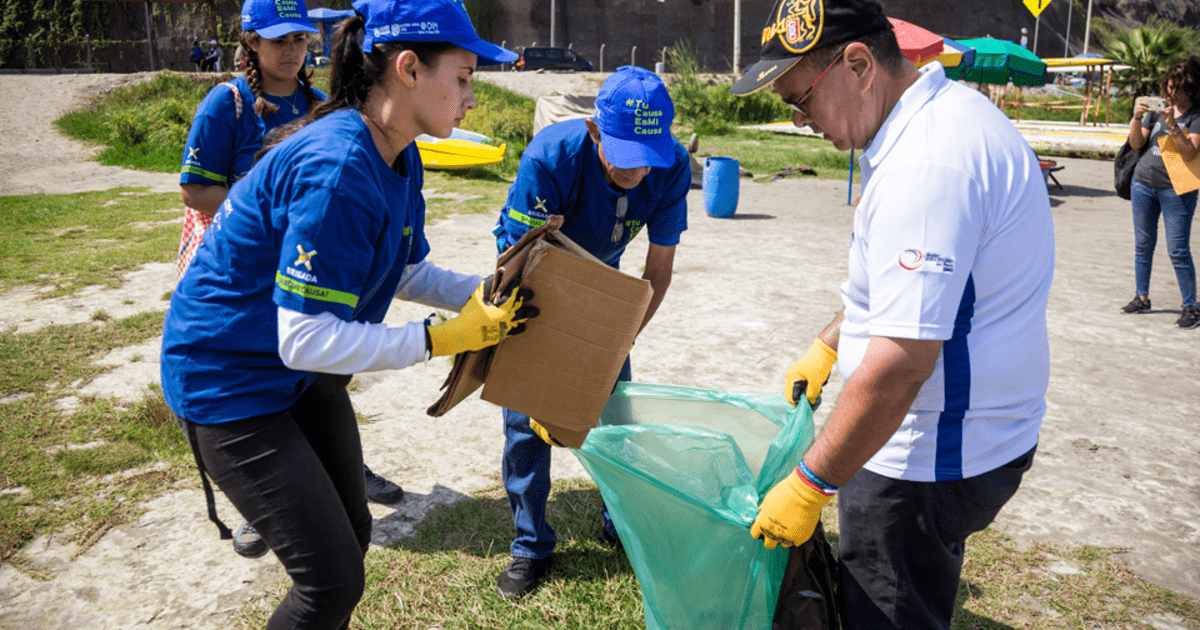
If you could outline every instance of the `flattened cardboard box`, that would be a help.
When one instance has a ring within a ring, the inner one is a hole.
[[[535,418],[562,444],[577,449],[598,421],[634,340],[653,293],[648,281],[622,273],[602,263],[555,229],[559,223],[554,221],[517,255],[498,259],[497,280],[505,278],[516,257],[522,267],[520,285],[535,292],[530,304],[539,308],[539,315],[526,323],[525,333],[505,339],[491,352],[469,357],[459,355],[445,386],[447,393],[428,413],[439,416],[483,383],[482,399]],[[508,284],[504,281],[495,283],[498,287]]]
[[[623,273],[595,260],[588,260],[544,241],[535,245],[521,286],[535,292],[531,303],[539,308],[539,315],[527,323],[525,333],[505,339],[496,349],[483,389],[482,399],[531,416],[544,426],[559,441],[574,448],[580,447],[588,430],[596,425],[633,343],[653,293],[649,282]]]

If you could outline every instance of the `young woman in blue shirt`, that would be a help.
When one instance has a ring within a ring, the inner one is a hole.
[[[445,138],[475,104],[470,82],[477,63],[511,62],[513,55],[478,38],[462,5],[452,0],[412,3],[391,0],[357,0],[355,16],[342,22],[335,36],[330,99],[318,105],[302,127],[270,148],[221,204],[207,238],[174,293],[164,326],[162,373],[164,396],[188,436],[199,466],[261,534],[293,580],[293,587],[272,615],[267,627],[345,628],[365,585],[363,557],[369,545],[372,519],[367,507],[357,422],[345,385],[354,372],[403,368],[428,358],[487,347],[520,330],[520,323],[537,313],[515,289],[500,306],[485,302],[483,278],[440,269],[427,260],[421,158],[413,141],[419,133]],[[393,297],[461,312],[457,317],[433,326],[428,320],[393,328],[381,323]],[[219,523],[210,500],[210,518]]]

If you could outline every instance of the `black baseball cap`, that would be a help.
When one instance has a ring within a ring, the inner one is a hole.
[[[877,0],[776,0],[763,30],[760,60],[748,69],[741,79],[730,88],[731,93],[738,95],[750,94],[771,84],[794,65],[805,54],[813,50],[847,41],[878,30],[892,27]]]

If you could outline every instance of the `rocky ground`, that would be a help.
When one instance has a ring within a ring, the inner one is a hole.
[[[1200,600],[1200,448],[1195,424],[1200,411],[1200,331],[1176,329],[1178,290],[1161,246],[1150,294],[1158,308],[1148,315],[1124,316],[1117,311],[1132,295],[1132,235],[1128,205],[1111,191],[1111,163],[1060,158],[1062,190],[1051,190],[1059,256],[1048,316],[1053,353],[1049,408],[1035,466],[995,526],[1019,541],[1041,540],[1122,548],[1121,558],[1147,580]],[[743,181],[737,214],[731,219],[708,218],[698,189],[690,194],[689,227],[678,250],[675,279],[663,306],[632,352],[636,380],[742,391],[775,391],[785,370],[840,307],[837,286],[844,279],[853,208],[847,205],[846,183],[788,178],[767,184]],[[148,503],[142,519],[111,531],[81,555],[52,536],[36,540],[21,553],[32,566],[54,579],[40,581],[8,564],[0,568],[0,628],[225,628],[243,604],[277,588],[283,575],[273,557],[250,561],[235,555],[206,519],[200,485],[189,482]],[[403,484],[409,495],[396,507],[373,506],[375,544],[384,545],[407,535],[429,509],[498,482],[502,434],[499,410],[475,397],[437,421],[425,416],[449,367],[437,360],[407,370],[359,375],[353,398],[359,411],[377,420],[362,427],[365,459],[374,470]],[[0,120],[0,195],[67,192],[132,184],[176,191],[176,177],[113,169],[85,161],[89,150],[56,134],[49,122],[87,94],[129,80],[119,75],[0,76],[0,89],[38,107],[10,108]],[[33,289],[19,288],[0,296],[0,326],[29,330],[48,324],[84,321],[99,308],[119,318],[137,310],[165,308],[159,297],[173,285],[172,265],[151,264],[134,273],[118,290],[87,290],[69,298],[39,301]],[[435,263],[462,271],[483,272],[494,263],[490,215],[462,215],[439,221],[428,230]],[[104,357],[114,370],[80,390],[132,399],[157,378],[158,338]],[[481,73],[481,78],[511,85],[528,80],[522,91],[551,90],[568,79],[551,75]],[[559,478],[585,475],[569,452],[558,449],[553,469]],[[397,303],[387,321],[401,322],[426,316],[428,308]],[[1151,619],[1156,629],[1200,628],[1200,620]],[[627,270],[636,272],[646,251],[643,238],[626,254]],[[826,401],[835,401],[842,382],[836,373],[825,390]],[[237,518],[228,503],[219,498],[218,510],[231,525]]]

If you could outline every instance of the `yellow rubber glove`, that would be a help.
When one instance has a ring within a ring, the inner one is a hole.
[[[803,356],[787,370],[785,377],[785,395],[789,403],[796,405],[797,401],[794,396],[795,385],[799,382],[805,382],[805,392],[810,404],[815,404],[823,386],[828,380],[833,365],[837,359],[837,352],[818,338]]]
[[[523,330],[522,323],[538,314],[536,308],[522,306],[526,300],[532,297],[532,291],[515,289],[502,305],[494,305],[487,302],[484,296],[484,285],[481,283],[456,317],[434,326],[427,326],[430,355],[443,356],[478,350],[497,344],[507,336]]]
[[[774,549],[779,543],[787,547],[801,545],[811,537],[820,517],[822,508],[829,503],[833,495],[824,493],[802,479],[798,469],[771,488],[761,503],[759,513],[750,530],[752,537],[763,540],[766,549]]]
[[[556,439],[539,423],[535,420],[531,418],[529,421],[530,426],[539,437],[550,446],[564,447],[566,446]]]

